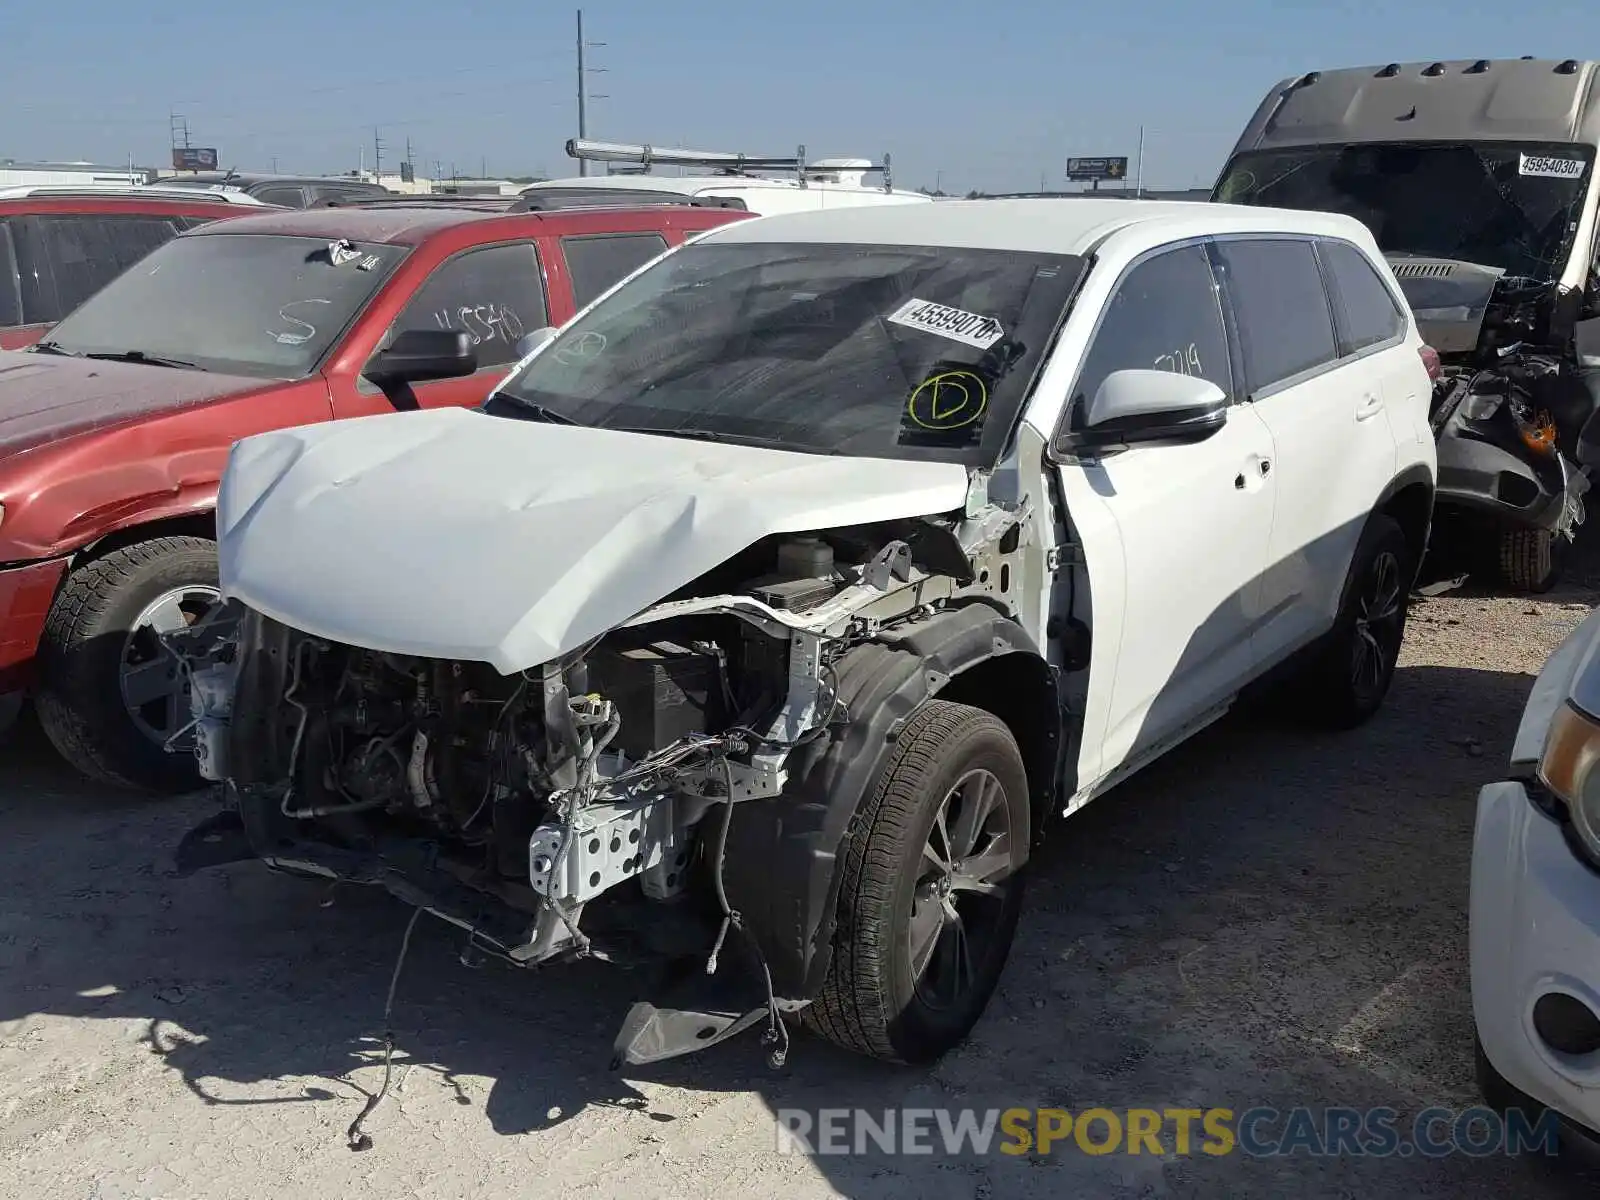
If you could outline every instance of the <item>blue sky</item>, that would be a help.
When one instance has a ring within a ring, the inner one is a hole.
[[[1313,68],[1431,58],[1600,55],[1600,4],[1578,0],[1341,0],[1234,0],[1204,9],[1175,0],[1045,5],[897,0],[659,4],[635,0],[594,0],[584,5],[592,65],[607,68],[591,83],[590,136],[775,154],[805,142],[810,156],[893,153],[898,183],[958,190],[1057,187],[1066,155],[1135,154],[1138,126],[1146,125],[1145,182],[1152,187],[1208,184],[1260,96],[1281,77]],[[403,0],[280,0],[236,6],[126,4],[125,0],[79,0],[65,9],[32,7],[25,19],[7,21],[0,85],[0,158],[160,163],[167,157],[169,110],[187,116],[193,144],[221,148],[223,163],[245,169],[344,170],[372,157],[373,125],[382,125],[386,164],[397,162],[409,136],[418,162],[473,173],[572,173],[561,145],[575,130],[574,9],[502,0],[475,0],[471,8]]]

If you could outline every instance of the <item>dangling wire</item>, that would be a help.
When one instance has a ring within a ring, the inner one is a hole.
[[[347,1144],[352,1151],[364,1151],[373,1147],[372,1137],[362,1130],[363,1123],[387,1095],[391,1083],[393,1050],[395,1038],[392,1028],[392,1012],[398,983],[414,928],[423,910],[419,907],[414,909],[405,930],[400,951],[395,963],[384,1009],[384,1073],[380,1089],[369,1097],[363,1109],[347,1129]]]

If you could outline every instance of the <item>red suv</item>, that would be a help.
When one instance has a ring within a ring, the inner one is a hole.
[[[195,192],[192,197],[85,191],[78,193],[58,188],[0,188],[0,349],[19,349],[35,342],[54,324],[123,270],[179,233],[218,218],[263,211],[264,205],[231,203],[224,197]]]
[[[213,512],[218,482],[234,440],[270,429],[372,414],[398,407],[479,404],[541,331],[561,324],[613,283],[688,236],[750,214],[689,203],[537,212],[535,199],[505,202],[525,211],[401,200],[342,208],[264,213],[201,226],[167,242],[88,300],[27,353],[0,353],[0,707],[13,717],[28,692],[51,741],[81,770],[107,782],[166,790],[198,782],[189,742],[186,660],[207,639],[214,653],[227,643],[215,556]]]

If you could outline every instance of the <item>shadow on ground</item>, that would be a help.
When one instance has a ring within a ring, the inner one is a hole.
[[[784,1071],[769,1071],[754,1038],[625,1078],[606,1069],[611,1038],[641,982],[615,969],[589,964],[530,973],[461,964],[462,940],[449,926],[422,921],[400,982],[393,1023],[404,1061],[441,1076],[459,1105],[439,1119],[489,1125],[499,1135],[538,1134],[598,1108],[631,1108],[637,1121],[670,1124],[640,1089],[651,1081],[713,1093],[756,1092],[769,1108],[919,1107],[1396,1107],[1404,1121],[1427,1105],[1473,1105],[1464,936],[1474,792],[1504,760],[1530,676],[1417,666],[1401,672],[1389,707],[1357,733],[1329,736],[1254,715],[1228,719],[1066,824],[1038,858],[1023,927],[999,994],[972,1041],[931,1070],[884,1069],[801,1036]],[[407,911],[383,895],[280,878],[248,863],[185,879],[169,878],[171,846],[211,804],[205,797],[151,801],[89,792],[48,754],[34,729],[4,755],[0,811],[0,1024],[39,1014],[141,1021],[144,1045],[206,1105],[255,1107],[254,1130],[270,1129],[272,1106],[326,1105],[330,1139],[359,1111],[363,1093],[346,1074],[370,1062]],[[818,1158],[813,1166],[845,1196],[1050,1196],[1078,1186],[1095,1195],[1592,1196],[1592,1185],[1524,1159],[1090,1158],[1072,1150],[1045,1158]],[[492,1079],[486,1095],[458,1080]]]

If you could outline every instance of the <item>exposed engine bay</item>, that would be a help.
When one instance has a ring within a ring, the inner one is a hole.
[[[846,721],[832,665],[854,645],[955,604],[990,599],[1009,609],[1028,509],[983,506],[976,517],[909,520],[763,539],[624,625],[548,664],[507,676],[482,663],[412,657],[324,641],[247,610],[234,659],[193,676],[197,750],[206,777],[226,781],[256,855],[277,868],[380,885],[470,931],[472,943],[518,965],[586,955],[625,960],[719,951],[736,919],[721,886],[730,805],[779,795],[794,751]]]

